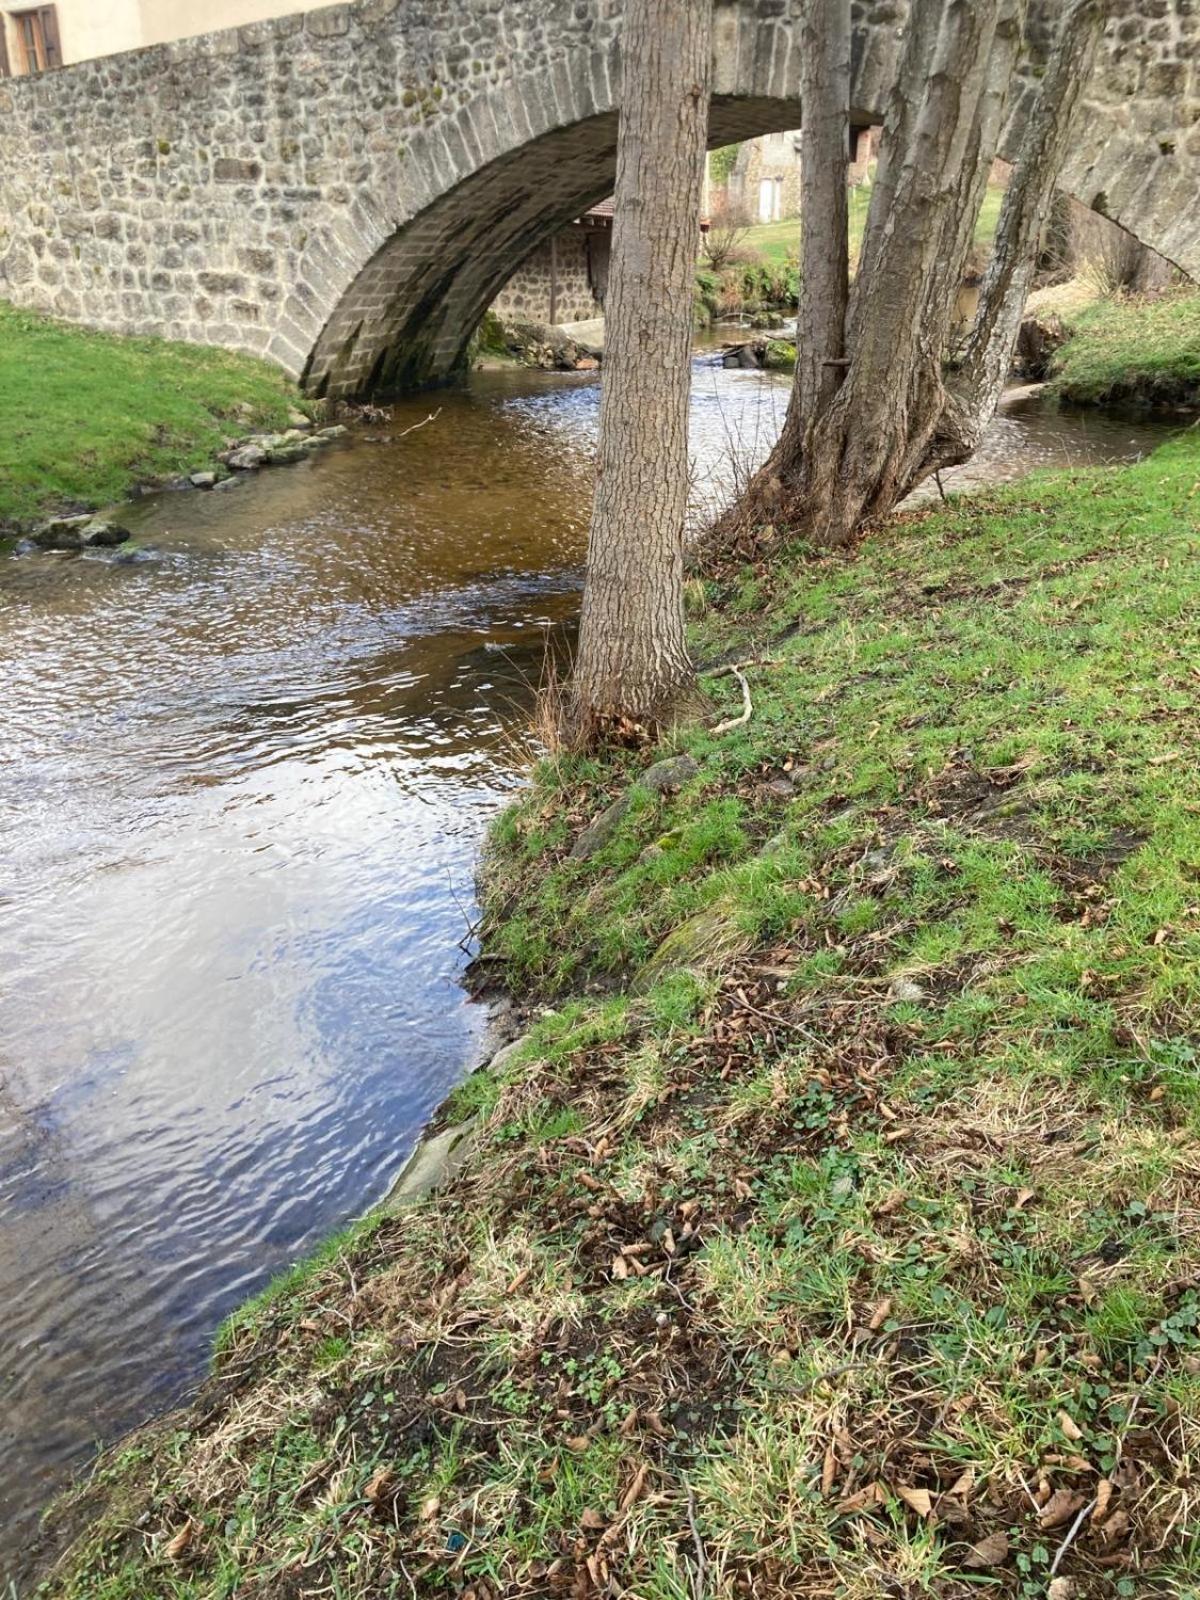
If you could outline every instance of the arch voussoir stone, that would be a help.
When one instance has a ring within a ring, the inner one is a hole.
[[[264,353],[316,392],[339,395],[434,382],[452,373],[483,310],[531,250],[611,189],[620,91],[620,0],[361,0],[0,84],[0,298],[102,329],[163,335]],[[1116,0],[1063,185],[1197,277],[1200,273],[1200,8],[1191,0]],[[716,0],[713,145],[799,124],[799,0]],[[906,13],[905,0],[856,0],[853,104],[857,119],[880,118],[895,75]],[[1003,145],[1015,150],[1047,40],[1065,0],[1031,0],[1031,46]]]

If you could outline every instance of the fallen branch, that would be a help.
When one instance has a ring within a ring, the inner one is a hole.
[[[713,735],[724,733],[749,722],[753,708],[748,681],[742,671],[736,667],[731,667],[728,672],[737,678],[742,690],[743,700],[743,710],[738,716],[722,721],[710,730]]]
[[[708,678],[718,678],[726,676],[735,676],[741,685],[743,697],[743,712],[736,717],[722,722],[710,730],[714,734],[720,734],[748,722],[752,714],[752,705],[749,687],[743,671],[751,667],[771,667],[783,664],[781,658],[775,657],[765,658],[753,657],[734,664],[727,664],[711,671],[701,671],[700,676]]]
[[[443,407],[439,409],[422,420],[408,427],[395,436],[394,442],[398,442],[412,432],[417,430],[436,420],[441,414]]]

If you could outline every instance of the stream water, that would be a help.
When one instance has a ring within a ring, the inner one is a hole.
[[[472,916],[472,864],[487,820],[520,779],[523,718],[549,626],[570,622],[578,601],[599,393],[595,379],[521,372],[476,375],[469,387],[397,405],[393,420],[296,467],[266,472],[230,491],[156,496],[130,510],[138,556],[0,556],[0,751],[0,1579],[18,1569],[36,1512],[93,1447],[175,1399],[202,1373],[213,1330],[230,1309],[384,1192],[432,1109],[477,1057],[484,1019],[457,987]],[[760,457],[776,436],[788,380],[696,365],[691,435],[700,497],[719,496],[733,446]],[[1160,429],[1021,406],[998,420],[969,477],[1009,477],[1034,465],[1127,457],[1150,446]]]

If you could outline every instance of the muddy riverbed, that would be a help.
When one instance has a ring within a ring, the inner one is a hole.
[[[578,602],[598,399],[596,379],[521,372],[479,374],[465,389],[398,405],[392,420],[295,467],[266,472],[231,491],[158,496],[130,511],[137,550],[78,557],[0,555],[0,645],[7,677],[0,713],[0,1335],[0,1575],[16,1570],[37,1510],[92,1448],[174,1399],[202,1372],[213,1331],[226,1312],[384,1192],[432,1108],[475,1061],[485,1021],[457,985],[470,943],[473,862],[486,822],[520,779],[524,717],[549,628],[569,626]],[[780,425],[787,379],[696,366],[692,434],[698,500],[720,497],[734,452],[762,457]],[[1158,429],[1024,405],[1007,411],[965,478],[1013,477],[1033,466],[1129,457],[1151,446]],[[401,438],[402,431],[440,407],[437,420]]]

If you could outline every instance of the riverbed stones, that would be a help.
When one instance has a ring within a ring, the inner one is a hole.
[[[107,519],[86,515],[51,519],[33,531],[32,540],[37,547],[45,551],[76,552],[90,548],[107,548],[119,546],[131,537],[129,531]]]
[[[228,466],[237,471],[255,471],[267,462],[267,451],[258,444],[249,443],[239,447],[228,454],[225,459]]]
[[[189,481],[194,488],[204,490],[210,490],[215,487],[218,480],[215,472],[209,471],[202,471],[190,474]]]
[[[131,537],[130,531],[116,523],[104,518],[94,518],[88,522],[82,531],[83,548],[114,548],[128,541]]]

